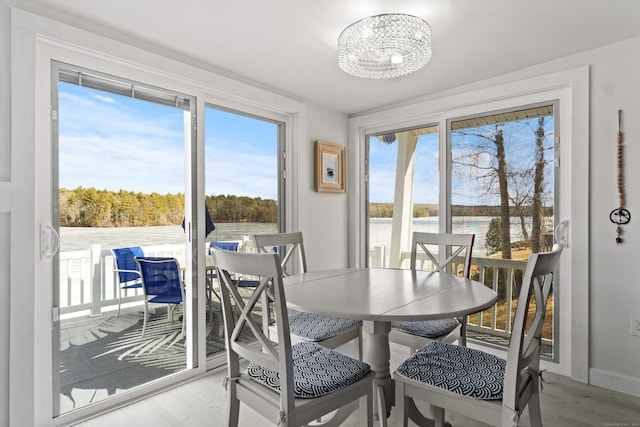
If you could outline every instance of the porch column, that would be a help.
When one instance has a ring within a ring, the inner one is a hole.
[[[410,244],[413,203],[414,156],[417,143],[417,137],[414,132],[396,132],[398,147],[394,199],[391,242],[390,251],[390,268],[399,268],[401,263],[400,255],[402,250],[408,248]]]

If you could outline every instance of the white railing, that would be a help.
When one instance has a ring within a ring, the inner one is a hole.
[[[58,304],[61,316],[70,316],[87,312],[90,316],[101,314],[106,307],[115,307],[118,303],[118,283],[113,271],[114,263],[111,251],[94,244],[89,250],[60,252],[60,291]],[[496,304],[492,308],[471,317],[468,327],[469,331],[479,331],[508,338],[511,331],[512,317],[517,299],[517,277],[521,277],[527,261],[515,260],[507,260],[474,256],[472,262],[472,274],[475,279],[490,287],[501,296]],[[184,265],[185,257],[184,244],[170,245],[142,246],[145,256],[171,256],[177,258],[180,264]],[[375,267],[383,267],[387,264],[385,260],[385,248],[382,246],[370,249],[370,266]],[[143,294],[142,289],[128,289],[123,291],[121,304],[142,302]],[[404,264],[408,263],[409,253],[404,251],[401,256]],[[504,313],[504,321],[499,321],[499,313]],[[463,263],[461,258],[453,263]]]
[[[491,308],[470,317],[467,330],[481,332],[508,338],[511,332],[512,318],[517,301],[518,277],[521,278],[527,263],[525,260],[508,260],[477,256],[472,257],[472,278],[492,288],[499,296],[497,303]],[[385,246],[378,246],[370,249],[370,266],[386,268],[389,264],[385,256]],[[410,257],[410,252],[404,250],[401,254],[401,266],[407,269]],[[452,267],[455,270],[462,267],[464,261],[462,256],[453,260]],[[430,262],[424,253],[417,254],[418,262],[425,264]],[[500,317],[504,317],[504,321],[499,321]]]
[[[92,245],[89,250],[60,252],[60,289],[58,305],[62,316],[88,311],[90,315],[97,315],[102,313],[104,307],[118,305],[118,283],[115,276],[113,255],[109,249],[104,249],[99,245]],[[169,256],[177,258],[180,264],[184,265],[185,255],[184,245],[170,245],[142,246],[145,256]],[[122,304],[143,300],[143,293],[141,289],[128,289],[123,291]]]

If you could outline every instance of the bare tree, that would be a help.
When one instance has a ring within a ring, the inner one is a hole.
[[[517,172],[512,172],[509,180],[510,184],[509,189],[509,194],[510,200],[518,214],[523,240],[528,241],[529,237],[525,218],[529,212],[528,207],[532,204],[533,183],[532,176],[534,171],[530,168]]]
[[[475,170],[478,178],[488,180],[488,191],[494,191],[497,183],[497,190],[500,200],[500,236],[502,251],[502,258],[511,260],[510,213],[508,171],[503,128],[504,124],[498,123],[491,132],[475,129],[468,131],[455,131],[460,135],[473,136],[487,143],[474,144],[472,152],[466,152],[451,161],[454,163]],[[484,165],[477,162],[483,153],[488,153],[492,161]]]
[[[534,185],[532,203],[532,230],[531,249],[534,253],[540,251],[540,235],[542,223],[542,197],[544,190],[544,170],[546,163],[544,155],[544,147],[545,133],[544,129],[545,121],[545,117],[543,116],[538,118],[538,127],[535,132],[536,138],[535,164]]]

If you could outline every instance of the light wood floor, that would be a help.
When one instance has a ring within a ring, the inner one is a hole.
[[[226,370],[219,370],[191,382],[148,398],[144,400],[76,425],[86,427],[139,426],[168,427],[177,427],[224,426],[226,413],[226,395],[222,383],[226,374]],[[597,387],[575,382],[563,376],[545,373],[545,381],[541,399],[544,427],[581,427],[585,426],[604,427],[640,427],[640,398],[614,392]],[[244,404],[240,407],[240,427],[258,427],[272,424]],[[454,427],[470,427],[483,425],[451,413],[447,413],[447,418]],[[392,370],[407,354],[407,348],[392,344]],[[344,423],[346,427],[360,426],[357,412]],[[521,420],[521,426],[530,426],[527,414]],[[389,420],[389,426],[396,426],[393,411]],[[350,348],[345,351],[351,353]]]

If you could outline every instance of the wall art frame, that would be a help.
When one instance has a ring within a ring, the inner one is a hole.
[[[346,174],[345,147],[341,145],[317,140],[315,150],[315,189],[318,192],[343,193],[346,191]]]

